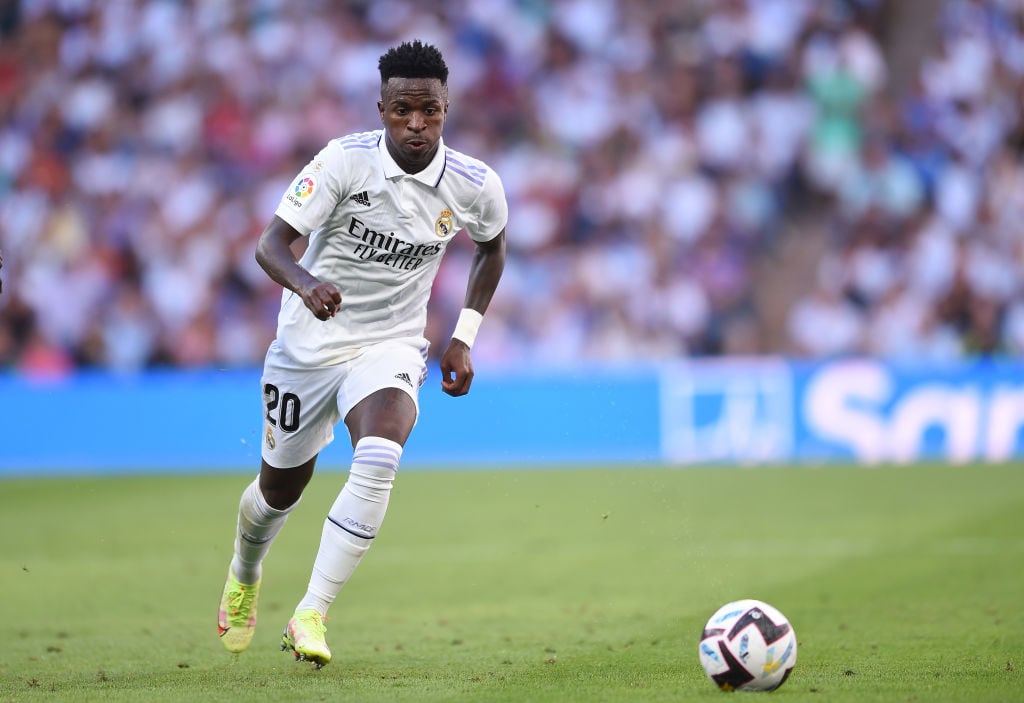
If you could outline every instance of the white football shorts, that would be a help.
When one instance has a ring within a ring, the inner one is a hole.
[[[262,445],[262,459],[275,468],[291,468],[301,465],[316,455],[334,439],[334,428],[358,402],[377,391],[386,388],[399,388],[410,395],[419,413],[418,392],[427,376],[426,358],[427,350],[422,339],[412,340],[393,340],[366,347],[354,358],[335,365],[320,367],[300,368],[272,342],[267,353],[261,383],[264,405]]]

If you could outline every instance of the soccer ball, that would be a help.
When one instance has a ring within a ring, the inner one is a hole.
[[[797,660],[797,642],[795,633],[787,618],[774,607],[758,600],[747,599],[728,603],[717,610],[708,621],[703,631],[699,647],[700,662],[710,679],[722,690],[771,691],[781,686],[791,674]]]

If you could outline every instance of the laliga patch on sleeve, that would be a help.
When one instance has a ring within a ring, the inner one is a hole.
[[[285,194],[285,201],[291,205],[296,210],[300,210],[305,202],[314,192],[317,186],[315,181],[311,174],[302,174],[297,179],[290,190]]]

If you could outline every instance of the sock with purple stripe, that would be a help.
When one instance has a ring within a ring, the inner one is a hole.
[[[402,453],[402,445],[380,437],[365,437],[356,444],[348,480],[330,510],[324,523],[320,545],[313,567],[307,592],[296,609],[313,609],[324,615],[369,548],[382,522],[387,509],[390,493]]]

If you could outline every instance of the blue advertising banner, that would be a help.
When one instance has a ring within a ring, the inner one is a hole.
[[[263,413],[259,370],[242,371],[161,372],[125,377],[90,372],[59,380],[34,380],[0,374],[0,475],[26,475],[226,470],[259,471]],[[659,462],[657,379],[649,370],[578,368],[553,372],[477,370],[471,394],[457,399],[442,394],[437,372],[430,375],[420,392],[420,417],[403,455],[403,466],[462,467],[551,463],[592,465],[596,463]],[[344,424],[335,427],[335,441],[321,454],[318,466],[349,466],[351,447]]]
[[[661,456],[667,462],[677,464],[727,462],[734,463],[777,463],[793,460],[797,452],[794,386],[792,369],[785,361],[772,359],[752,359],[727,361],[695,361],[666,366],[660,373]]]
[[[746,463],[822,462],[903,463],[926,460],[955,462],[982,461],[999,462],[1024,457],[1024,365],[1017,362],[977,362],[938,366],[896,366],[867,358],[804,364],[767,359],[741,361],[695,362],[667,367],[661,374],[662,458],[671,463],[717,462]]]
[[[1001,462],[1024,458],[1024,364],[1017,362],[975,362],[941,366],[897,366],[866,358],[801,364],[773,358],[686,361],[655,367],[580,367],[569,370],[479,369],[469,396],[455,399],[441,393],[437,373],[430,376],[420,394],[421,415],[403,457],[403,465],[461,468],[533,464],[717,464],[814,463]],[[129,378],[91,372],[49,382],[0,374],[0,475],[238,470],[255,472],[259,467],[262,415],[259,370],[156,372]],[[321,455],[320,466],[348,466],[351,449],[344,426],[338,425],[335,442]]]
[[[922,460],[939,460],[958,463],[974,461],[1002,462],[1024,456],[1024,367],[1018,363],[982,361],[937,367],[924,365],[895,367],[868,360],[853,360],[794,369],[794,391],[799,400],[795,438],[800,458],[814,460],[841,459],[871,464],[882,462],[904,463]]]

